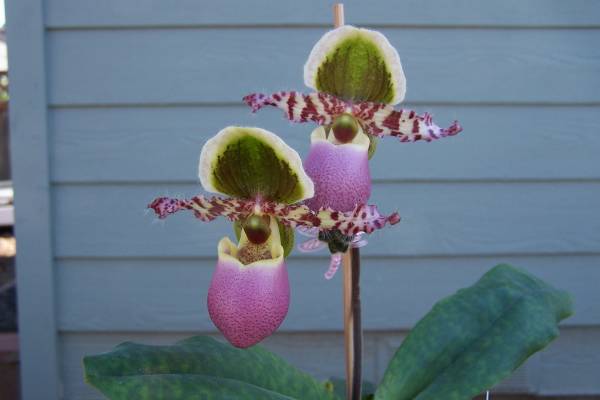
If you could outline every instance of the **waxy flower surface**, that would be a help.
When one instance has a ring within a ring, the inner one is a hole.
[[[304,163],[306,171],[313,181],[316,189],[314,197],[306,201],[307,205],[314,210],[331,207],[341,211],[350,211],[358,204],[363,204],[367,202],[371,193],[371,180],[368,160],[369,138],[360,131],[353,140],[347,143],[339,143],[333,135],[327,135],[324,127],[319,127],[311,134],[311,145],[309,153]]]
[[[399,221],[398,213],[381,216],[374,205],[357,204],[349,210],[337,210],[325,207],[315,210],[300,202],[314,196],[314,185],[304,170],[299,155],[276,135],[261,128],[227,127],[206,143],[202,150],[199,165],[199,178],[205,190],[229,196],[221,197],[199,195],[188,199],[161,197],[156,199],[149,205],[160,219],[181,211],[188,211],[201,221],[209,222],[218,217],[225,217],[235,223],[238,245],[225,236],[218,244],[218,262],[209,288],[207,303],[211,320],[231,343],[238,347],[249,347],[273,333],[283,321],[288,311],[290,295],[285,258],[293,247],[294,227],[303,227],[326,231],[335,230],[347,236],[368,233]]]

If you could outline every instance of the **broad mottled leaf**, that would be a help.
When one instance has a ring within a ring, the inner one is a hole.
[[[558,322],[572,314],[572,304],[568,293],[556,289],[524,271],[507,265],[499,265],[488,272],[474,285],[438,302],[426,316],[418,322],[395,354],[376,393],[375,400],[438,400],[467,400],[498,383],[507,377],[532,354],[542,349],[558,335]]]
[[[406,88],[405,78],[397,51],[391,45],[385,37],[379,32],[346,25],[326,33],[313,48],[304,68],[304,79],[307,86],[349,101],[362,102],[366,101],[370,102],[395,104],[403,100]]]
[[[199,177],[204,188],[209,191],[224,194],[235,198],[248,199],[261,199],[290,204],[298,202],[314,195],[313,183],[304,171],[299,154],[273,133],[259,128],[231,126],[224,129],[215,136],[205,143],[201,153],[199,165]]]
[[[201,399],[271,399],[275,400],[284,399],[335,399],[334,393],[321,383],[259,346],[255,346],[248,349],[239,349],[209,337],[197,336],[180,342],[171,346],[154,346],[131,343],[123,343],[110,352],[84,358],[85,380],[113,400],[159,400],[163,399],[178,400]]]
[[[330,385],[336,396],[341,399],[346,399],[346,380],[341,378],[332,377],[324,384]],[[373,395],[375,391],[376,387],[372,382],[366,381],[362,381],[361,390],[361,400],[369,400],[373,399]]]
[[[89,382],[100,389],[109,399],[138,400],[214,400],[235,399],[294,400],[294,398],[263,389],[259,387],[239,381],[200,375],[187,375],[179,374],[175,375],[160,374],[156,375],[140,375],[113,377],[105,377],[95,378]]]

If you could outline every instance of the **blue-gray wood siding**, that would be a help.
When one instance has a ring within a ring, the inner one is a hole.
[[[35,125],[24,128],[12,119],[14,135],[26,129],[36,131],[36,142],[21,141],[14,159],[18,228],[23,232],[18,253],[33,252],[52,235],[52,248],[18,260],[24,294],[41,285],[46,296],[56,296],[56,309],[43,324],[57,328],[44,334],[46,344],[58,337],[59,372],[65,399],[96,399],[101,397],[82,382],[81,355],[106,350],[124,339],[162,343],[200,332],[215,334],[204,305],[218,239],[231,232],[226,222],[214,222],[211,228],[182,215],[157,224],[143,209],[155,195],[192,195],[202,191],[196,179],[197,158],[203,142],[227,124],[257,125],[278,133],[302,154],[306,154],[311,126],[290,125],[275,109],[252,115],[239,99],[248,92],[302,89],[302,66],[313,44],[331,24],[331,1],[223,1],[45,0],[42,19],[28,13],[31,8],[42,12],[41,0],[8,0],[12,112],[30,117]],[[399,50],[408,80],[407,107],[432,112],[441,125],[458,118],[466,129],[460,136],[434,143],[401,144],[385,139],[372,163],[375,202],[384,210],[398,209],[404,218],[399,227],[374,234],[365,253],[363,280],[366,376],[376,381],[406,331],[441,297],[471,283],[497,262],[512,262],[575,294],[576,314],[562,325],[560,339],[530,361],[497,390],[552,394],[600,394],[600,267],[600,134],[600,1],[510,0],[499,2],[467,0],[346,1],[346,23],[379,28]],[[289,265],[293,301],[286,322],[266,345],[322,378],[342,374],[341,300],[340,277],[328,282],[321,278],[327,262],[324,254],[291,257]],[[37,85],[12,82],[17,73],[37,72]],[[25,207],[32,204],[41,195],[40,218],[32,219]],[[30,318],[39,302],[25,300],[20,309]],[[31,361],[39,348],[27,341],[23,357]],[[32,166],[26,145],[35,147],[38,163]],[[36,261],[48,272],[33,281]],[[26,40],[28,30],[42,32],[37,41]],[[18,98],[34,99],[41,106],[31,108]],[[34,371],[24,368],[26,382],[35,380]],[[44,379],[56,379],[49,370]]]
[[[41,0],[31,0],[20,3],[7,1],[6,8],[7,26],[11,48],[10,55],[10,124],[12,176],[15,194],[15,232],[18,244],[17,270],[18,292],[18,319],[21,354],[21,395],[24,400],[47,398],[51,400],[57,399],[60,394],[60,375],[58,365],[57,322],[55,312],[55,284],[52,236],[52,220],[49,154],[47,122],[47,108],[44,9]]]

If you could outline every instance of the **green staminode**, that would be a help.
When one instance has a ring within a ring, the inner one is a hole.
[[[313,196],[313,185],[311,179],[304,173],[299,155],[274,134],[263,129],[243,127],[227,127],[205,144],[200,159],[199,173],[202,184],[206,190],[244,199],[251,199],[258,198],[291,204]]]
[[[295,233],[294,228],[285,225],[279,221],[278,222],[279,234],[282,246],[284,250],[284,257],[288,257],[293,249],[295,240]],[[237,239],[239,242],[241,235],[242,224],[240,221],[236,221],[233,224],[233,228]]]

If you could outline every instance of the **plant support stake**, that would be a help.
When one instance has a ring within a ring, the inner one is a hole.
[[[346,391],[348,400],[360,400],[361,396],[362,370],[362,337],[361,314],[360,289],[360,253],[358,248],[350,247],[343,256],[343,291],[344,325],[345,358],[346,376]],[[337,28],[344,25],[344,8],[342,3],[337,3],[333,5],[334,23],[334,27]]]

